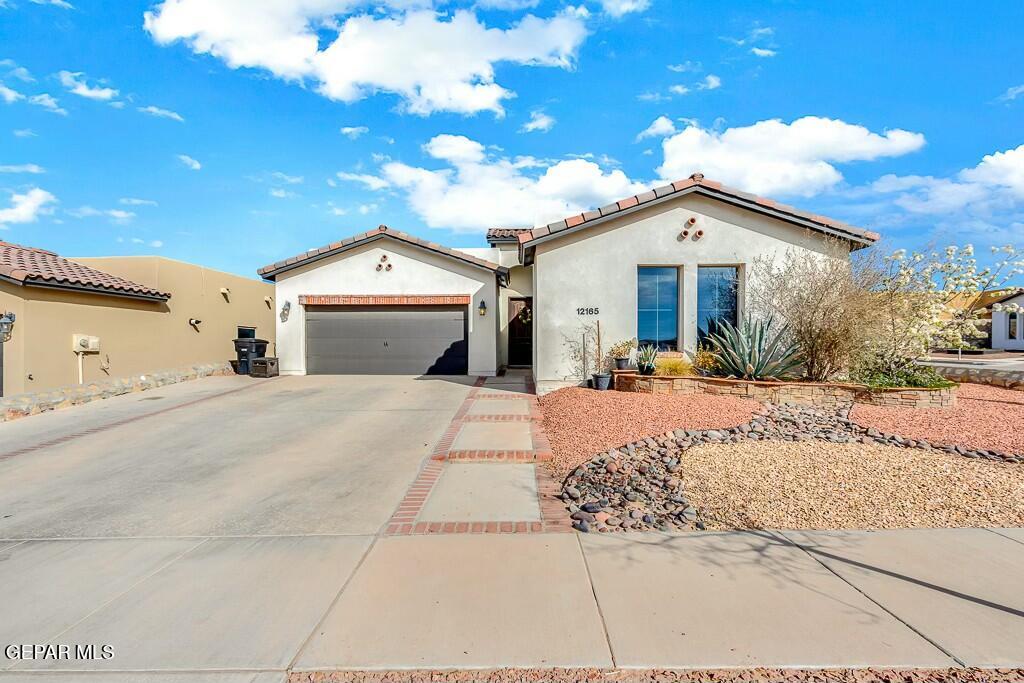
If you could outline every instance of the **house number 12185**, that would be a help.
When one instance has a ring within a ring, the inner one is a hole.
[[[587,315],[599,315],[599,307],[580,307],[576,309],[578,315],[582,316]]]

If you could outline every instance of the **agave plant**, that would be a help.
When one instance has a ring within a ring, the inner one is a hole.
[[[636,362],[640,374],[649,375],[654,373],[656,360],[658,353],[656,346],[648,344],[639,347],[636,354]]]
[[[716,332],[708,335],[714,353],[721,367],[721,371],[727,376],[750,380],[773,379],[782,379],[801,363],[798,345],[786,343],[787,326],[771,335],[772,320],[770,316],[766,319],[752,319],[746,316],[740,326],[736,327],[725,321],[719,321]]]

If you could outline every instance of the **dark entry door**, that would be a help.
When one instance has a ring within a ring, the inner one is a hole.
[[[308,374],[466,374],[468,370],[467,306],[337,306],[333,307],[309,307],[306,316],[306,366]]]
[[[509,300],[508,345],[508,365],[513,366],[532,366],[533,319],[532,298],[514,298]]]

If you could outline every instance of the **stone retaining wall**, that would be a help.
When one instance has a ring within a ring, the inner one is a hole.
[[[984,384],[1017,390],[1024,390],[1024,371],[1004,370],[964,366],[964,367],[934,364],[930,366],[944,377],[952,381]]]
[[[234,374],[229,363],[211,363],[194,365],[179,369],[138,375],[125,378],[110,379],[59,388],[41,392],[20,394],[0,399],[0,421],[8,421],[48,411],[86,403],[128,393],[146,390],[208,376]]]
[[[690,394],[699,393],[734,396],[776,404],[793,404],[835,408],[856,402],[884,406],[897,406],[927,408],[946,408],[956,405],[956,387],[941,389],[890,389],[874,390],[858,384],[795,382],[769,382],[690,376],[643,376],[630,371],[614,371],[615,390],[659,394]]]

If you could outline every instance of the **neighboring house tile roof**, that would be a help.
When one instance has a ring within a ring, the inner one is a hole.
[[[21,285],[88,291],[94,293],[166,301],[171,295],[64,258],[51,251],[4,242],[0,242],[0,278]]]
[[[524,226],[520,228],[492,228],[487,230],[486,239],[489,243],[507,241],[516,242],[520,233],[528,232],[532,229]]]
[[[1002,303],[1024,294],[1024,288],[1011,288],[1004,293],[998,294],[993,293],[992,297],[983,302],[983,307],[987,308],[995,304]]]
[[[533,242],[550,237],[563,231],[580,229],[627,210],[670,197],[694,193],[721,200],[793,222],[867,246],[879,239],[879,234],[851,226],[826,217],[808,212],[762,197],[724,186],[720,183],[706,179],[698,172],[685,179],[619,201],[609,205],[520,233],[518,237],[520,244],[529,247]]]
[[[509,270],[500,265],[475,256],[415,237],[406,233],[381,225],[376,229],[344,239],[317,249],[313,249],[288,259],[261,268],[256,272],[264,279],[273,280],[278,274],[320,259],[337,254],[378,239],[391,238],[448,257],[482,268],[504,274]]]

